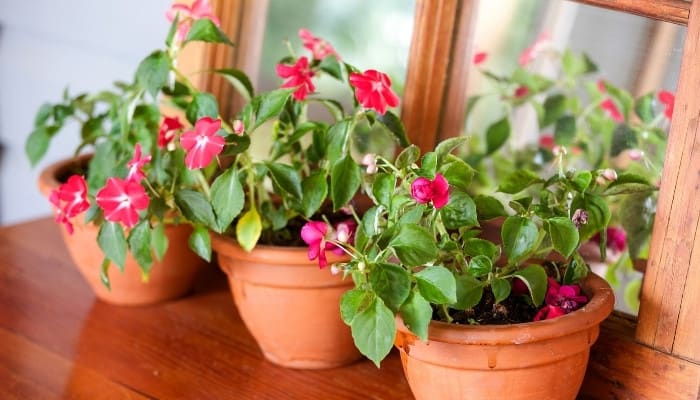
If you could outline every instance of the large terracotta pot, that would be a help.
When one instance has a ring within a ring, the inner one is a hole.
[[[339,302],[342,295],[354,286],[351,279],[343,279],[341,275],[332,275],[329,268],[320,270],[316,261],[308,261],[307,249],[296,247],[258,246],[251,252],[246,252],[231,238],[212,233],[212,246],[217,254],[219,265],[227,274],[234,300],[242,320],[257,342],[266,358],[273,363],[287,367],[305,369],[332,368],[350,363],[358,359],[360,355],[354,344],[349,327],[340,319]],[[328,252],[329,264],[343,259]]]
[[[546,399],[561,400],[575,399],[585,374],[590,348],[599,335],[599,324],[611,313],[614,303],[613,291],[605,281],[591,273],[582,285],[591,299],[584,307],[567,315],[550,320],[510,325],[480,326],[464,326],[432,321],[429,330],[429,339],[427,343],[422,342],[399,321],[395,346],[399,349],[406,378],[416,399],[437,399],[542,400]]]
[[[170,244],[161,262],[155,259],[147,282],[143,282],[140,268],[130,254],[127,255],[123,274],[113,263],[109,268],[110,290],[103,285],[100,279],[101,265],[104,257],[97,243],[98,227],[92,224],[84,224],[82,214],[73,219],[74,232],[71,236],[61,224],[61,233],[72,260],[97,297],[106,302],[119,305],[145,305],[165,301],[179,297],[190,291],[197,272],[207,263],[189,250],[187,242],[192,229],[187,225],[168,225],[164,230]],[[51,191],[60,185],[60,179],[65,179],[69,173],[87,162],[88,156],[76,159],[64,160],[51,165],[44,169],[39,176],[38,184],[41,192],[48,197]]]

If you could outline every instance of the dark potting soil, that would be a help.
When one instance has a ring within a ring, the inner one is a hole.
[[[448,309],[454,323],[464,325],[501,325],[527,322],[531,322],[538,310],[528,300],[526,296],[511,296],[505,300],[497,304],[493,295],[489,290],[485,290],[481,302],[471,309],[463,310]],[[438,313],[434,311],[433,319],[437,320],[441,320]]]

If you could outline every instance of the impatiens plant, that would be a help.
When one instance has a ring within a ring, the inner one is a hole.
[[[337,270],[351,276],[356,287],[344,295],[340,305],[342,318],[351,328],[356,345],[362,353],[378,364],[390,350],[395,338],[395,316],[399,315],[406,326],[422,340],[428,340],[428,327],[431,320],[462,324],[484,324],[517,323],[550,318],[574,311],[588,300],[575,283],[588,274],[588,267],[578,251],[580,245],[600,233],[604,236],[611,217],[605,194],[616,191],[641,188],[619,181],[599,180],[597,171],[561,171],[545,180],[528,171],[516,171],[503,180],[498,190],[510,199],[506,209],[497,198],[487,195],[470,196],[475,170],[450,152],[468,139],[452,138],[441,143],[420,158],[416,146],[407,147],[393,162],[377,158],[377,172],[371,176],[370,192],[375,205],[359,220],[353,243],[335,239],[332,235],[324,235],[325,243],[340,247],[352,256],[352,261],[335,266]],[[481,221],[500,217],[502,225],[487,224]],[[319,223],[310,221],[304,229],[314,229]]]

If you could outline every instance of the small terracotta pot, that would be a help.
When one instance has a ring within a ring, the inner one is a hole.
[[[111,290],[107,289],[100,280],[101,265],[104,257],[97,243],[98,227],[92,224],[84,224],[82,215],[73,218],[74,230],[72,235],[61,225],[61,233],[72,260],[97,297],[106,302],[118,305],[144,305],[161,302],[182,296],[190,290],[197,272],[208,263],[190,251],[187,242],[192,229],[187,225],[169,225],[164,229],[169,242],[168,249],[161,261],[154,259],[148,282],[143,282],[140,268],[131,255],[127,254],[124,271],[122,274],[115,265],[111,264],[109,270]],[[60,185],[59,179],[64,178],[66,174],[87,162],[90,156],[83,156],[77,159],[64,160],[51,165],[44,169],[39,176],[38,185],[42,193],[48,197],[51,191]]]
[[[290,368],[309,369],[332,368],[348,364],[358,359],[360,355],[354,344],[349,327],[340,319],[339,302],[342,295],[354,286],[351,279],[343,279],[341,275],[332,275],[329,267],[320,271],[317,262],[308,260],[307,249],[298,247],[265,246],[259,245],[250,253],[246,252],[231,238],[212,233],[212,246],[217,254],[219,265],[227,273],[234,300],[242,320],[257,342],[266,358],[273,363]],[[329,263],[347,260],[327,252]]]
[[[581,285],[591,299],[583,308],[564,316],[549,320],[512,325],[470,326],[456,325],[433,321],[429,328],[429,341],[425,344],[409,331],[399,319],[397,325],[398,329],[395,346],[399,349],[406,378],[416,399],[443,399],[536,400],[547,399],[566,400],[575,399],[585,374],[590,348],[599,335],[599,324],[611,313],[614,303],[613,291],[605,280],[591,273]]]

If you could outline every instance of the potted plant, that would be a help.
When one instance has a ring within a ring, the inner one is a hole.
[[[168,15],[173,22],[166,41],[167,49],[154,51],[139,64],[133,82],[117,82],[114,89],[71,96],[66,89],[60,102],[42,105],[36,116],[34,130],[26,141],[26,154],[33,165],[43,158],[52,138],[71,122],[77,122],[81,141],[72,158],[50,166],[39,174],[39,187],[52,204],[68,249],[76,265],[99,299],[112,303],[131,305],[154,303],[180,296],[189,290],[196,272],[209,261],[209,253],[202,250],[201,242],[208,241],[208,229],[193,216],[197,213],[188,199],[211,178],[211,172],[188,168],[191,156],[182,140],[173,140],[179,133],[184,138],[193,136],[201,117],[219,115],[212,95],[197,91],[177,69],[176,58],[180,49],[194,41],[230,43],[217,27],[218,22],[211,12],[208,2],[199,0],[192,7],[174,6]],[[184,116],[162,112],[158,103],[167,98],[177,98],[185,111]],[[119,272],[109,271],[116,266]]]
[[[310,55],[284,58],[276,67],[276,72],[284,81],[279,89],[257,94],[249,86],[248,101],[231,125],[241,129],[227,134],[220,158],[225,159],[216,170],[211,192],[199,196],[209,201],[211,221],[202,220],[212,229],[212,247],[217,253],[219,264],[227,274],[235,303],[244,322],[269,360],[283,366],[297,368],[329,368],[349,363],[360,357],[352,341],[350,331],[340,318],[337,307],[340,298],[353,284],[325,265],[349,260],[340,249],[329,244],[327,239],[353,243],[356,216],[362,213],[367,202],[360,197],[364,170],[373,168],[374,154],[353,155],[353,143],[362,135],[387,133],[402,145],[408,144],[400,119],[389,108],[398,106],[399,101],[386,74],[375,70],[361,71],[343,61],[329,43],[301,28],[299,35]],[[331,99],[316,91],[315,82],[322,74],[334,78],[341,93]],[[267,155],[257,156],[246,146],[239,146],[252,140],[271,141]],[[303,225],[310,219],[326,221],[318,225]],[[341,102],[342,94],[354,103],[349,107]],[[326,258],[325,249],[333,250]]]
[[[484,398],[533,399],[548,398],[574,399],[584,375],[589,349],[598,335],[598,324],[613,310],[613,295],[608,283],[590,273],[578,250],[580,245],[605,228],[611,217],[604,194],[615,187],[630,187],[620,180],[599,180],[597,171],[561,171],[546,179],[517,170],[500,182],[499,191],[512,194],[507,210],[495,197],[484,195],[474,198],[468,194],[475,170],[450,152],[468,138],[452,138],[441,143],[420,158],[418,150],[411,145],[392,162],[379,158],[370,191],[375,204],[358,222],[354,244],[331,241],[346,250],[353,259],[336,267],[353,280],[355,287],[343,296],[339,307],[344,321],[351,326],[353,337],[359,350],[378,365],[394,344],[399,349],[407,379],[416,398]],[[504,220],[498,243],[480,237],[479,220],[486,216],[503,216]]]

